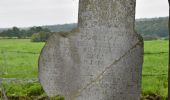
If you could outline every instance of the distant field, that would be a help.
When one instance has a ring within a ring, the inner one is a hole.
[[[37,76],[37,63],[39,54],[44,44],[45,43],[34,43],[29,41],[31,40],[27,39],[0,39],[0,77],[7,78],[36,78]],[[143,69],[142,89],[142,95],[145,95],[153,93],[159,95],[163,96],[165,98],[167,95],[167,70],[168,50],[168,41],[164,40],[156,40],[152,41],[145,41],[145,53]]]

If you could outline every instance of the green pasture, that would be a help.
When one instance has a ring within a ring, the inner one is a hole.
[[[44,44],[44,43],[41,42],[35,43],[29,41],[31,40],[27,39],[0,39],[0,77],[7,78],[37,78],[37,63],[39,55],[40,52]],[[168,83],[167,76],[168,50],[168,41],[166,40],[155,40],[153,41],[146,41],[144,42],[145,46],[145,48],[144,46],[145,51],[142,80],[142,95],[145,96],[149,94],[154,94],[162,96],[164,99],[167,95],[167,89]],[[30,86],[21,85],[23,86],[18,86],[14,84],[10,85],[5,85],[6,89],[8,95],[27,95],[28,91],[30,94],[29,89],[24,89],[27,87],[31,88],[32,91],[37,89],[36,88],[41,92],[39,85],[39,84],[34,83],[32,88],[30,84],[28,85]],[[20,89],[21,90],[16,90],[16,94],[15,92],[15,88],[10,92],[11,87],[15,87]]]
[[[44,44],[45,43],[34,43],[29,41],[31,40],[27,39],[1,39],[0,42],[0,69],[1,69],[0,73],[0,77],[7,78],[33,78],[37,77],[37,62],[39,54]]]
[[[153,93],[161,96],[165,98],[166,97],[167,97],[168,79],[167,77],[168,73],[168,41],[166,40],[156,40],[152,41],[145,41],[144,44],[144,53],[145,51],[144,60],[143,68],[142,83],[142,94],[144,95],[149,94],[153,94]]]

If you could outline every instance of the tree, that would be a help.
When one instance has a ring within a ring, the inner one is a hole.
[[[51,31],[49,29],[40,27],[32,27],[28,29],[20,29],[16,27],[11,28],[13,29],[9,29],[5,30],[2,32],[0,34],[1,37],[9,37],[9,38],[13,37],[22,38],[31,37],[32,35],[32,34],[41,32],[45,32],[49,33]]]
[[[12,35],[19,38],[23,37],[21,35],[20,29],[16,27],[13,27],[11,31],[13,32],[10,34],[14,34]]]
[[[34,33],[45,32],[50,32],[50,30],[46,28],[38,27],[31,27],[28,31],[27,35],[29,36],[27,37],[31,37]]]
[[[43,32],[34,33],[31,38],[31,41],[34,42],[46,42],[46,41],[52,33],[48,32],[45,32],[41,31]]]

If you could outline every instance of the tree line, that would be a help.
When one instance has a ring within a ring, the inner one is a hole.
[[[142,35],[144,39],[147,38],[168,38],[168,17],[161,17],[159,18],[154,18],[144,19],[140,19],[136,20],[136,23],[135,28],[138,33]]]
[[[15,37],[20,39],[23,38],[29,38],[35,33],[43,32],[50,33],[51,32],[48,28],[36,27],[32,27],[28,29],[21,29],[17,27],[13,27],[13,28],[5,30],[1,32],[0,33],[0,37],[9,37],[10,38]]]
[[[5,30],[1,32],[0,33],[0,37],[5,38],[14,38],[14,37],[19,39],[30,38],[31,38],[31,41],[36,42],[45,42],[48,38],[50,36],[51,32],[48,28],[36,27],[32,27],[28,29],[21,29],[17,27],[13,27],[13,28]]]
[[[25,29],[14,27],[10,29],[0,30],[0,37],[6,37],[10,38],[14,37],[21,38],[35,38],[31,40],[34,41],[45,41],[45,39],[49,36],[51,32],[69,32],[73,29],[77,27],[77,24],[75,23],[71,23],[73,24],[54,25],[50,25],[35,27],[33,27]],[[142,35],[145,40],[150,40],[162,38],[168,39],[168,17],[161,17],[159,18],[140,19],[137,19],[136,22],[135,28],[137,32],[138,33]]]

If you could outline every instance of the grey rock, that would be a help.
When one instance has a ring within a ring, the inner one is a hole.
[[[141,37],[134,31],[135,11],[135,6],[136,0],[79,0],[79,14],[78,29],[68,34],[64,33],[59,34],[55,34],[49,38],[42,51],[39,60],[39,79],[44,89],[49,96],[63,95],[65,98],[65,100],[139,100],[140,96],[141,88],[141,78],[143,58],[143,41]]]

